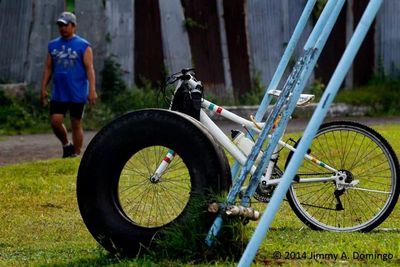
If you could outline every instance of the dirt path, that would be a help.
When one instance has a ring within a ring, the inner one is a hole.
[[[17,163],[56,158],[60,158],[62,155],[62,148],[60,143],[53,134],[37,134],[33,135],[27,135],[5,136],[0,136],[0,166]],[[95,134],[95,132],[85,132],[85,137],[83,151]]]
[[[62,149],[60,143],[53,134],[39,134],[35,135],[0,136],[0,166],[18,163],[55,158],[60,158],[62,155]],[[360,118],[343,118],[346,119],[350,119],[368,125],[397,124],[400,124],[400,117],[380,118],[369,118],[364,117]],[[300,131],[304,130],[308,121],[303,119],[297,119],[291,121],[288,127],[288,131]],[[231,129],[238,128],[238,126],[226,121],[220,121],[216,123],[222,128],[225,133],[229,133]],[[83,149],[82,151],[84,151],[87,145],[97,132],[90,132],[86,131]]]

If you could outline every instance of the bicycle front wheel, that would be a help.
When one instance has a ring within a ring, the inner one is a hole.
[[[192,207],[196,207],[208,217],[203,221],[199,222],[207,231],[216,215],[206,213],[208,202],[214,199],[216,194],[226,191],[229,187],[231,178],[229,164],[223,151],[214,141],[212,137],[200,123],[181,113],[155,109],[148,109],[129,113],[115,120],[102,129],[90,143],[81,161],[77,179],[77,197],[80,211],[87,228],[96,240],[106,249],[112,253],[118,253],[129,256],[135,256],[143,246],[150,247],[155,235],[168,227],[172,228],[179,224],[183,224],[190,220],[193,213]]]
[[[313,229],[343,232],[361,231],[366,232],[370,231],[379,225],[389,216],[395,205],[399,196],[399,169],[398,160],[392,148],[382,136],[374,130],[364,125],[355,122],[345,121],[338,121],[323,124],[313,140],[309,150],[310,155],[341,172],[346,174],[345,187],[338,187],[335,181],[306,183],[306,179],[325,177],[331,177],[337,173],[329,171],[323,166],[308,160],[304,160],[297,173],[300,182],[292,184],[288,192],[287,197],[291,207],[298,217],[307,225]]]

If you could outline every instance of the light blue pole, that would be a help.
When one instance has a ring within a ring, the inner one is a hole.
[[[282,201],[292,182],[294,176],[303,160],[307,150],[311,143],[330,106],[352,63],[381,5],[384,0],[371,0],[358,25],[324,93],[298,145],[297,149],[292,158],[283,176],[281,181],[275,191],[268,206],[259,223],[238,265],[239,267],[250,266],[256,254],[258,249],[266,235],[274,217]]]
[[[275,72],[266,91],[259,107],[256,113],[255,118],[256,121],[261,121],[263,118],[271,101],[271,97],[268,93],[270,90],[277,89],[279,84],[291,58],[303,32],[305,28],[312,13],[314,7],[317,0],[308,0],[306,5],[302,13],[291,37]],[[239,168],[239,162],[235,161],[231,170],[232,176],[234,178],[236,178]]]

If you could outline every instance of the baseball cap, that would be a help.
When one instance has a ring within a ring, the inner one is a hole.
[[[75,25],[76,25],[76,17],[73,13],[69,12],[62,12],[57,21],[57,23],[61,23],[66,24],[71,23]]]

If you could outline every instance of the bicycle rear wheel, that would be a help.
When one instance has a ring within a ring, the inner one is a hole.
[[[224,153],[201,124],[188,116],[175,112],[151,109],[129,113],[115,120],[100,131],[90,143],[81,161],[77,181],[77,195],[80,212],[89,231],[102,246],[112,253],[119,253],[129,256],[135,256],[142,246],[149,246],[156,233],[168,226],[172,227],[176,223],[183,223],[190,218],[189,208],[194,206],[206,211],[208,202],[214,195],[228,189],[230,184],[230,168]],[[165,161],[170,162],[161,176],[154,177],[157,169]],[[211,214],[205,224],[206,229],[210,226],[214,218]]]
[[[338,188],[335,182],[295,183],[289,189],[287,197],[291,207],[295,213],[302,221],[313,229],[343,232],[360,231],[367,232],[372,230],[384,221],[390,214],[398,200],[400,188],[399,181],[399,164],[396,155],[391,147],[385,139],[373,129],[355,122],[345,121],[337,121],[322,125],[312,142],[309,150],[311,155],[339,171],[346,173],[347,177],[345,181],[348,185],[353,182],[354,186]],[[304,160],[297,173],[300,179],[307,179],[319,177],[329,177],[335,174],[323,167],[309,160]],[[287,164],[290,159],[289,155]]]

